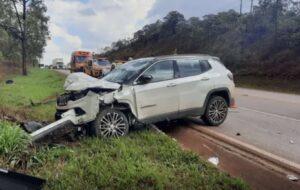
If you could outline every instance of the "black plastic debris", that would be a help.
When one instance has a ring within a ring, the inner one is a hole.
[[[12,80],[7,80],[6,79],[5,84],[13,84],[15,82]]]
[[[236,133],[236,136],[241,136],[241,134],[240,133]]]
[[[14,172],[0,169],[0,189],[3,190],[38,190],[42,189],[46,181],[43,179],[27,175]]]
[[[44,126],[40,123],[35,121],[31,121],[23,124],[24,128],[26,131],[26,132],[31,133],[43,127]]]

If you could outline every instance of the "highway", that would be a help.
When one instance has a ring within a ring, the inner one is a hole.
[[[254,146],[281,157],[299,164],[300,162],[300,95],[294,95],[241,88],[236,88],[236,98],[237,108],[230,110],[226,121],[220,127],[208,127],[200,124],[196,127],[204,127],[217,133],[220,133]]]

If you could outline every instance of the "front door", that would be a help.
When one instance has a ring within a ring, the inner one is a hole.
[[[174,70],[174,66],[175,62],[172,60],[168,60],[166,61],[161,61],[156,63],[146,70],[143,75],[151,75],[152,79],[149,83],[142,85],[138,85],[134,86],[136,98],[137,111],[139,120],[153,122],[177,116],[179,104],[178,103],[179,98],[178,93],[176,81],[174,78],[175,74]]]

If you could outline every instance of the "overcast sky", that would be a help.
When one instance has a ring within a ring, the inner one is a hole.
[[[201,17],[202,16],[232,9],[239,11],[240,0],[45,0],[48,10],[47,15],[51,17],[49,27],[51,35],[51,40],[49,40],[45,49],[44,57],[42,63],[47,64],[51,64],[53,58],[63,58],[65,63],[69,62],[71,52],[75,50],[88,50],[98,52],[104,47],[119,39],[127,37],[131,37],[133,33],[145,25],[162,18],[170,11],[176,10],[184,14],[186,18],[193,16]],[[249,6],[250,0],[244,0],[244,11],[249,11]]]

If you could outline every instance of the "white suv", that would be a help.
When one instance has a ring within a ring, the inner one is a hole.
[[[164,120],[168,120],[191,116],[200,116],[206,124],[216,126],[224,122],[228,112],[228,107],[234,103],[233,96],[234,85],[232,73],[224,67],[219,58],[206,55],[174,55],[139,59],[127,62],[101,79],[93,78],[82,73],[73,73],[68,76],[64,85],[66,93],[58,97],[57,102],[57,106],[56,119],[60,119],[66,112],[74,114],[73,124],[79,126],[86,125],[93,134],[108,137],[112,136],[117,137],[127,135],[130,126],[142,123],[147,124]]]

